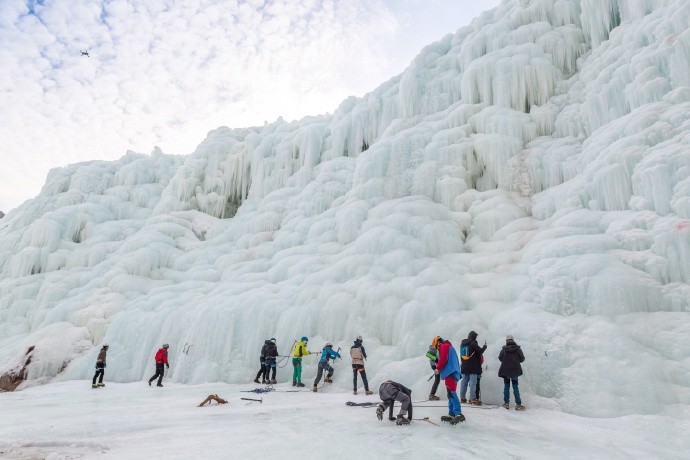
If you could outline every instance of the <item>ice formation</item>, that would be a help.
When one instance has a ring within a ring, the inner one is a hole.
[[[349,98],[332,114],[244,129],[216,128],[189,157],[129,153],[116,162],[95,161],[52,170],[40,194],[0,220],[0,372],[22,366],[28,347],[35,346],[24,385],[90,376],[100,344],[109,343],[108,377],[121,382],[141,380],[151,373],[153,352],[164,341],[171,344],[172,376],[176,382],[247,381],[257,366],[258,350],[264,338],[277,337],[280,353],[286,353],[294,339],[306,334],[316,349],[327,339],[345,348],[358,333],[366,337],[370,381],[392,377],[422,389],[429,369],[422,358],[431,337],[439,334],[457,343],[473,328],[489,342],[483,391],[498,393],[497,355],[506,334],[514,335],[527,354],[522,386],[528,402],[588,416],[662,413],[673,405],[690,403],[690,28],[690,5],[684,0],[509,0],[458,31],[425,48],[405,72],[361,98]]]

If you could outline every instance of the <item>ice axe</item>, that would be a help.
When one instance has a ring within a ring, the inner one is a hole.
[[[262,403],[262,398],[259,399],[249,398],[242,397],[241,400],[251,401],[247,404],[251,404],[253,402],[257,402]]]

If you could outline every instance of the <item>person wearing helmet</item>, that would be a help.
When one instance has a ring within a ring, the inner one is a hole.
[[[103,384],[104,370],[106,366],[106,356],[109,346],[106,344],[102,346],[102,347],[98,355],[96,365],[96,371],[92,383],[92,388],[97,388],[106,386]],[[98,383],[96,382],[98,377]]]
[[[362,344],[362,337],[358,336],[355,340],[353,345],[350,350],[350,354],[352,359],[353,377],[353,394],[357,395],[357,378],[358,372],[361,376],[365,391],[366,395],[370,395],[374,393],[369,390],[368,383],[364,366],[364,362],[367,358],[366,351]]]
[[[332,359],[341,358],[340,354],[336,351],[331,350],[333,346],[329,341],[324,347],[322,351],[321,357],[318,365],[318,369],[317,376],[314,382],[312,390],[313,392],[317,392],[318,384],[324,372],[327,371],[327,374],[324,378],[324,382],[328,383],[332,383],[332,378],[334,371],[333,367],[329,364],[329,360]]]
[[[306,386],[301,382],[302,368],[302,358],[313,353],[307,350],[308,338],[304,335],[297,343],[293,351],[293,358],[292,362],[293,366],[293,379],[292,386],[303,387]]]
[[[429,359],[429,361],[431,368],[434,372],[433,376],[434,380],[428,399],[431,401],[436,401],[440,399],[436,394],[436,392],[440,383],[440,374],[435,373],[436,367],[438,360],[438,351],[433,344],[431,344],[425,356]],[[432,343],[434,343],[433,339]]]
[[[163,387],[162,382],[164,374],[164,365],[169,369],[168,356],[168,352],[169,344],[164,344],[157,352],[155,356],[156,369],[156,373],[150,378],[148,382],[149,386],[151,386],[152,381],[158,378],[157,387]]]
[[[443,379],[447,389],[448,401],[448,416],[442,416],[441,420],[452,424],[456,424],[465,420],[464,416],[461,412],[461,404],[456,391],[458,382],[461,378],[459,357],[451,343],[438,336],[433,339],[432,344],[439,352],[439,357],[435,372]]]

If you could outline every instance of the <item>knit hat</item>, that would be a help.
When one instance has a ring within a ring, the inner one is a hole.
[[[507,335],[506,340],[509,341],[513,341],[514,339],[512,335]]]
[[[359,335],[356,337],[356,341],[360,341],[361,342],[363,340],[361,335]]]
[[[302,336],[304,337],[301,337],[301,341],[306,342],[308,341],[308,338],[306,336]]]

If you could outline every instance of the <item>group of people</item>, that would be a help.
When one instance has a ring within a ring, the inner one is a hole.
[[[450,341],[438,336],[433,338],[426,355],[434,372],[434,379],[428,399],[434,401],[441,399],[436,394],[442,378],[446,387],[448,402],[448,415],[442,416],[441,421],[455,424],[465,420],[461,404],[481,405],[480,384],[485,351],[488,345],[479,346],[476,331],[471,331],[461,343],[459,355]],[[512,384],[516,410],[526,410],[521,403],[518,380],[522,373],[521,364],[525,358],[521,348],[509,334],[497,358],[501,363],[498,374],[504,381],[503,408],[510,409],[510,389]],[[382,401],[376,409],[377,418],[382,421],[385,410],[389,409],[389,419],[400,425],[408,425],[412,417],[412,403],[411,390],[402,384],[388,379],[379,386],[379,396]],[[275,384],[278,353],[275,337],[265,341],[261,351],[260,360],[261,368],[254,379],[254,383]],[[367,356],[362,337],[358,336],[350,349],[353,375],[353,394],[357,394],[358,374],[361,379],[367,396],[374,393],[370,391],[364,365]],[[332,344],[328,341],[320,352],[317,374],[312,387],[312,392],[317,392],[319,383],[323,377],[325,383],[332,383],[334,371],[331,361],[341,358],[340,349],[334,352]],[[305,356],[319,353],[308,350],[308,336],[297,341],[292,351],[293,374],[292,386],[303,387],[302,379],[302,361]],[[155,353],[156,372],[148,381],[149,386],[158,378],[157,386],[161,388],[165,369],[169,368],[168,357],[169,344],[165,344]],[[97,357],[96,372],[93,378],[92,388],[102,388],[108,345],[103,345]],[[393,418],[393,408],[396,401],[400,402],[401,408],[397,416]],[[460,382],[460,396],[456,393]]]

